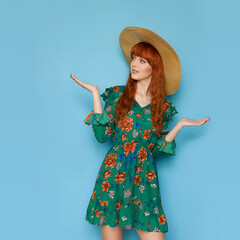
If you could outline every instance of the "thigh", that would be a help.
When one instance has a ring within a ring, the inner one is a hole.
[[[105,226],[100,226],[101,230],[102,240],[122,240],[123,238],[123,229],[118,226],[112,227],[111,227],[108,225],[103,225]]]
[[[165,240],[165,236],[163,232],[151,232],[139,230],[136,227],[136,230],[140,239],[141,240]]]

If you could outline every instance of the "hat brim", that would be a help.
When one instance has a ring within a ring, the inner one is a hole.
[[[156,48],[162,57],[164,69],[165,81],[166,95],[171,95],[175,93],[178,89],[180,85],[181,77],[181,64],[178,56],[172,47],[162,38],[158,35],[152,31],[144,28],[136,27],[128,27],[121,31],[119,38],[119,43],[125,58],[129,65],[131,61],[131,50],[133,46],[140,42],[146,42],[150,44]]]

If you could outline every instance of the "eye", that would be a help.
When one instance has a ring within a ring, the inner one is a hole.
[[[132,57],[131,55],[132,59],[136,57],[132,55]]]
[[[145,61],[141,59],[140,62],[141,60],[144,64],[145,62]]]

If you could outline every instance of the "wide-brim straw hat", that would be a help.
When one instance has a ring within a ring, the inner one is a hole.
[[[164,68],[165,82],[165,89],[166,95],[171,95],[175,93],[178,89],[180,85],[181,77],[181,64],[178,56],[172,47],[162,38],[154,32],[150,30],[144,28],[136,27],[128,27],[123,29],[120,35],[119,39],[119,43],[125,58],[129,65],[132,59],[131,56],[131,50],[134,45],[140,42],[146,42],[150,44],[156,48],[160,54],[162,58]]]

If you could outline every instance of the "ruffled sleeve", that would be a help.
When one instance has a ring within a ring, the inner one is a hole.
[[[114,110],[116,106],[118,100],[121,94],[122,86],[114,86],[112,87],[106,88],[104,92],[100,95],[103,99],[105,103],[105,105],[102,113],[95,113],[92,109],[89,113],[84,120],[84,124],[91,125],[95,136],[97,140],[101,143],[103,143],[114,137],[115,122],[115,117]]]
[[[105,125],[111,121],[111,118],[110,118],[105,110],[101,113],[103,114],[93,112],[93,110],[91,110],[89,114],[87,116],[84,121],[86,123],[84,124],[91,125],[89,124],[94,125]]]
[[[160,137],[158,138],[156,143],[153,148],[152,153],[153,151],[154,156],[158,156],[160,152],[163,152],[172,156],[174,156],[176,155],[175,151],[176,147],[176,144],[175,139],[171,142],[166,141],[165,136],[169,133],[168,128],[168,124],[170,119],[172,122],[172,117],[176,114],[178,113],[174,104],[172,103],[167,99],[166,98],[164,105],[165,112],[164,115],[163,120],[165,123],[162,128],[160,133]]]

